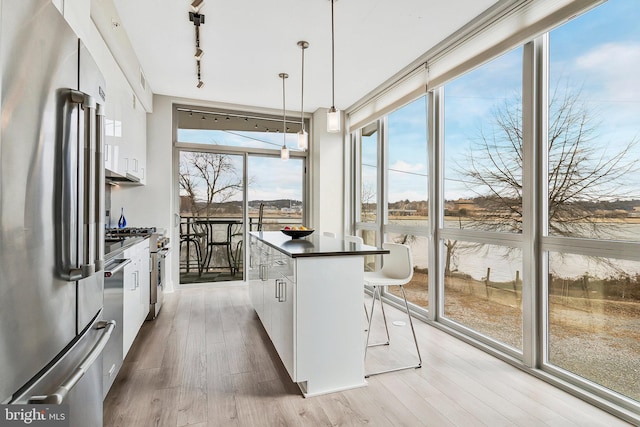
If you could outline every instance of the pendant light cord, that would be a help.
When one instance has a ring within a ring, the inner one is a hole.
[[[332,45],[332,108],[335,108],[335,58],[334,25],[334,0],[331,0],[331,23]]]
[[[305,49],[304,46],[301,46],[302,54],[301,80],[302,82],[301,87],[302,85],[301,92],[301,127],[303,134],[305,130],[304,117],[304,53]]]
[[[283,73],[281,75],[282,79],[283,93],[283,147],[286,147],[286,121],[285,94],[285,78],[289,76]]]

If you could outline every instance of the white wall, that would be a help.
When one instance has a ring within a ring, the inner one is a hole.
[[[153,96],[153,114],[147,114],[147,184],[143,186],[120,185],[112,188],[111,202],[112,214],[116,219],[119,215],[120,208],[123,207],[128,226],[153,226],[164,229],[171,240],[171,252],[168,259],[170,280],[164,290],[171,292],[177,282],[177,271],[173,272],[174,259],[178,259],[179,241],[179,235],[173,234],[173,204],[174,192],[172,160],[172,105],[171,98],[160,96]]]
[[[344,142],[342,133],[326,133],[326,119],[327,109],[319,109],[313,115],[313,142],[311,156],[311,172],[310,176],[311,184],[311,223],[320,232],[328,231],[333,232],[340,236],[344,234],[345,227],[344,220],[344,192],[345,184],[344,161]]]

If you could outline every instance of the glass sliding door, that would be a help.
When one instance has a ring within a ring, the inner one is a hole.
[[[303,200],[304,178],[304,158],[291,158],[287,161],[282,161],[279,157],[255,155],[249,154],[247,165],[248,175],[247,191],[249,222],[250,231],[262,230],[267,231],[279,230],[286,225],[293,227],[302,226],[305,216]]]
[[[274,230],[286,225],[295,226],[302,225],[305,212],[305,177],[307,150],[297,149],[297,133],[301,128],[301,121],[294,119],[288,121],[284,142],[289,149],[291,158],[287,161],[280,160],[280,149],[283,144],[283,124],[281,116],[213,108],[176,105],[173,110],[176,123],[175,138],[176,184],[179,194],[179,201],[176,210],[180,217],[179,267],[181,284],[212,282],[245,281],[243,268],[246,250],[246,232],[259,229]]]
[[[216,152],[194,151],[179,151],[180,239],[180,284],[243,280],[244,208],[243,155]]]

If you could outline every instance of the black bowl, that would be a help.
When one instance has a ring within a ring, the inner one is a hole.
[[[298,239],[309,235],[313,233],[315,231],[311,229],[303,230],[301,230],[281,229],[281,232],[288,236],[292,237],[294,239]]]

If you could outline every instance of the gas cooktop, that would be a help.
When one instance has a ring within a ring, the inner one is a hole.
[[[148,236],[157,232],[156,227],[127,227],[123,228],[107,228],[105,231],[105,239],[117,239],[125,237],[140,236]]]

